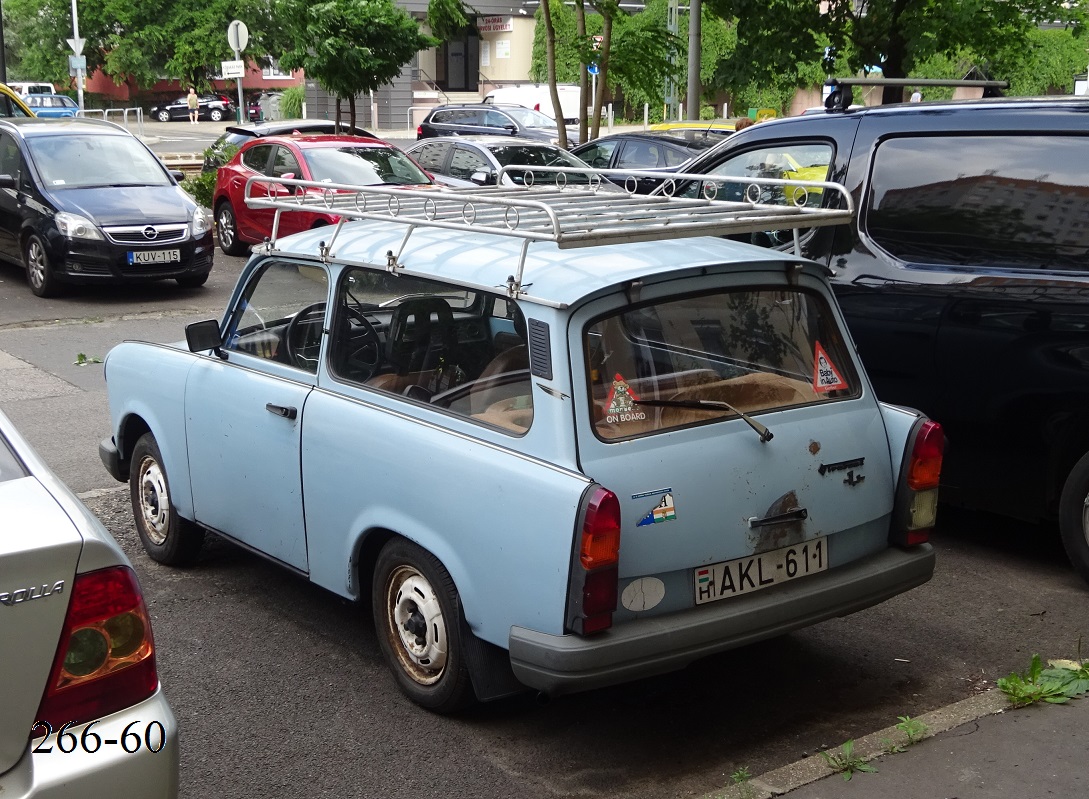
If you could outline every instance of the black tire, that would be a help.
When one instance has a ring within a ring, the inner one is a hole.
[[[1062,491],[1059,508],[1059,520],[1061,537],[1067,553],[1074,567],[1084,580],[1089,581],[1089,452],[1076,463],[1068,476]]]
[[[26,269],[28,283],[34,294],[40,297],[48,297],[56,295],[59,291],[58,282],[54,273],[52,264],[42,239],[35,233],[31,233],[23,244],[23,261]]]
[[[439,714],[455,713],[476,702],[460,635],[460,604],[455,586],[448,572],[433,555],[405,539],[394,538],[384,546],[377,559],[372,587],[372,611],[379,644],[401,690],[418,705]]]
[[[132,454],[130,472],[130,494],[136,528],[145,550],[152,559],[165,565],[180,566],[192,563],[198,555],[204,540],[204,530],[194,523],[179,516],[171,501],[169,481],[156,440],[151,433],[145,433],[137,442]]]
[[[204,286],[211,274],[206,272],[202,274],[184,276],[176,278],[178,285],[183,288],[198,288]]]
[[[171,116],[169,111],[164,109],[157,112],[156,117],[159,122],[167,122],[171,121]]]
[[[230,202],[224,199],[216,208],[215,214],[216,234],[221,249],[227,256],[240,256],[246,253],[247,245],[239,239],[238,233],[237,220]]]
[[[220,122],[224,116],[222,111],[218,109],[212,109],[209,113],[209,117],[211,121],[216,122]]]

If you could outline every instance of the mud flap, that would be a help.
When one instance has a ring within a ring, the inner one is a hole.
[[[461,612],[460,617],[460,636],[475,695],[479,701],[489,701],[519,694],[530,690],[516,679],[511,667],[509,653],[502,648],[478,638],[472,631]]]

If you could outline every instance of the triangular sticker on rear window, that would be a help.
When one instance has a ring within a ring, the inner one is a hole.
[[[646,419],[646,413],[636,409],[634,404],[640,400],[621,375],[616,373],[607,397],[605,408],[605,421],[611,424],[622,422],[637,421]]]
[[[815,342],[814,363],[813,386],[814,390],[819,393],[829,392],[834,390],[847,388],[848,384],[831,360],[819,341]]]

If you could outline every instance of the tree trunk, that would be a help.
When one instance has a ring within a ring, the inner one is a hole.
[[[337,130],[339,131],[341,125],[342,113],[342,99],[337,95],[335,103],[335,125]]]
[[[556,120],[558,139],[558,145],[566,150],[568,145],[565,127],[556,85],[555,31],[551,15],[550,0],[542,0],[541,6],[543,19],[545,24],[547,76],[554,113],[556,113]]]
[[[354,94],[348,98],[349,104],[350,127],[349,130],[354,131],[356,124],[356,98]]]
[[[590,90],[590,82],[586,63],[580,63],[579,84],[580,88],[579,125],[579,138],[581,143],[589,140],[587,134],[588,130],[586,109],[591,105]],[[578,37],[580,42],[585,41],[586,35],[585,4],[583,0],[575,0],[576,28]]]
[[[907,47],[899,25],[906,4],[904,0],[896,0],[891,9],[892,23],[889,29],[889,36],[884,61],[882,65],[883,76],[889,78],[903,78],[907,77],[904,65],[907,55]],[[904,101],[904,87],[898,86],[885,86],[882,90],[882,104],[899,103]]]

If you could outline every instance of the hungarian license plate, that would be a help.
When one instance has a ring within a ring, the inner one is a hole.
[[[828,562],[826,537],[819,537],[802,543],[759,554],[696,568],[694,572],[695,604],[702,604],[743,594],[826,570]]]
[[[128,264],[154,264],[180,262],[181,256],[179,249],[169,249],[166,250],[129,251],[128,255]]]

